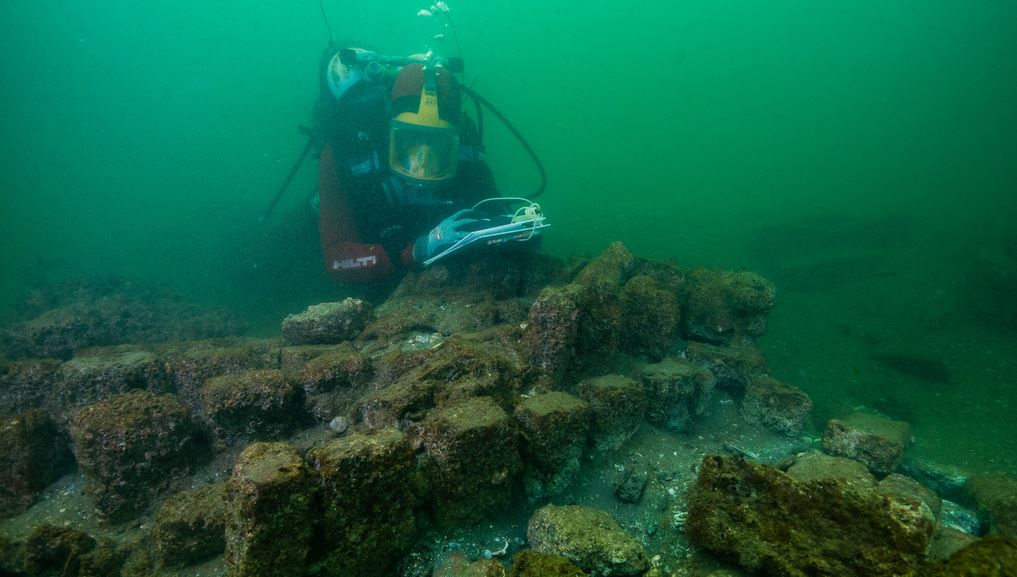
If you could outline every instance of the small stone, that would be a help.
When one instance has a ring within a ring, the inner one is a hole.
[[[339,435],[345,433],[348,427],[348,420],[343,416],[336,416],[329,422],[328,426],[330,430]]]

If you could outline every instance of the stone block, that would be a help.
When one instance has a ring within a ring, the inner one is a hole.
[[[89,349],[80,352],[61,366],[61,378],[57,402],[62,407],[70,408],[90,404],[135,389],[143,389],[157,394],[170,392],[172,385],[166,372],[166,363],[153,352],[125,347],[111,347],[98,349]]]
[[[210,420],[216,447],[222,449],[239,441],[268,440],[280,438],[296,428],[302,417],[302,398],[300,390],[288,380],[280,369],[260,369],[210,378],[204,384],[201,391],[203,412]]]
[[[753,379],[746,388],[741,407],[742,416],[749,424],[760,424],[772,431],[791,437],[797,437],[809,423],[813,403],[807,394],[794,386],[781,382],[769,376],[758,376]]]
[[[33,409],[8,419],[0,420],[0,517],[16,514],[28,508],[45,487],[73,468],[73,460],[67,436],[57,425],[49,414],[39,409]]]
[[[822,442],[824,450],[828,453],[853,459],[863,463],[877,476],[885,475],[896,470],[912,440],[910,427],[907,423],[868,413],[855,412],[844,420],[832,419],[827,423]]]
[[[656,426],[674,432],[686,432],[693,418],[703,415],[707,408],[716,382],[714,375],[708,370],[700,367],[684,359],[676,358],[666,358],[660,362],[644,366],[640,374],[647,403],[646,420]]]
[[[439,526],[475,523],[505,508],[510,503],[513,485],[521,466],[517,445],[516,433],[511,417],[490,397],[475,397],[431,412],[424,425],[423,440],[428,462],[428,474],[433,486],[432,502],[435,519]]]
[[[717,379],[717,386],[734,391],[742,391],[755,377],[767,374],[768,370],[766,360],[762,352],[751,341],[737,341],[728,346],[718,346],[696,342],[689,342],[686,353],[688,359],[692,362],[711,371]]]
[[[886,577],[916,574],[923,561],[934,527],[922,508],[909,501],[901,501],[864,486],[850,485],[831,479],[801,482],[772,467],[753,463],[738,457],[710,456],[705,458],[690,498],[686,531],[693,545],[734,562],[750,573],[799,577],[812,575]]]
[[[359,299],[347,298],[340,302],[323,303],[311,306],[301,313],[287,316],[282,323],[282,333],[287,342],[292,345],[323,344],[332,344],[355,339],[373,317],[373,307],[368,303]]]
[[[393,428],[384,428],[368,434],[356,433],[330,441],[309,451],[307,459],[316,471],[320,488],[320,500],[324,508],[322,523],[324,555],[321,565],[322,574],[337,577],[351,575],[366,577],[380,577],[395,574],[398,561],[414,542],[417,528],[414,512],[414,482],[416,467],[414,451],[404,434]]]
[[[351,345],[345,343],[310,360],[298,371],[297,382],[308,395],[312,395],[327,392],[335,389],[352,387],[365,383],[371,375],[370,361],[367,357],[359,352]]]
[[[60,380],[60,371],[61,361],[53,359],[26,359],[14,361],[0,360],[0,417],[9,417],[25,411],[50,405],[50,399]]]
[[[634,538],[627,534],[613,517],[605,511],[585,506],[559,506],[549,505],[535,511],[528,522],[527,538],[532,549],[538,552],[563,557],[593,577],[634,577],[642,575],[649,569],[649,562],[643,546]]]
[[[768,314],[775,303],[776,290],[771,283],[759,275],[749,272],[733,272],[699,269],[693,269],[686,274],[681,303],[683,332],[686,339],[718,344],[726,344],[747,337],[760,336],[766,332]]]
[[[290,577],[304,574],[311,545],[316,484],[313,472],[304,462],[297,450],[289,444],[278,442],[257,442],[247,447],[239,456],[226,486],[227,498],[225,561],[227,577]]]
[[[579,332],[580,317],[585,300],[585,288],[577,284],[571,284],[563,287],[548,287],[542,290],[531,306],[525,336],[529,347],[532,364],[553,381],[559,379],[573,364],[576,352],[576,343]]]
[[[590,405],[592,416],[591,436],[595,449],[602,451],[616,450],[637,432],[644,419],[647,405],[642,385],[627,377],[612,374],[594,378],[580,383],[577,388],[578,397]]]
[[[675,346],[679,331],[680,316],[677,294],[659,286],[652,276],[644,275],[637,275],[626,282],[620,293],[621,320],[620,325],[620,345],[623,350],[657,361],[664,358]]]
[[[202,407],[201,389],[206,380],[217,376],[235,374],[256,369],[277,368],[279,361],[278,349],[256,342],[237,344],[211,343],[194,343],[181,351],[174,351],[170,354],[174,383],[181,401],[193,412],[200,412]]]
[[[135,390],[77,409],[72,416],[71,431],[75,456],[86,479],[86,492],[99,512],[112,522],[127,520],[144,511],[152,499],[166,488],[172,478],[190,471],[195,459],[193,422],[187,410],[173,395],[156,395],[147,391]]]
[[[798,481],[806,482],[835,479],[845,484],[873,488],[877,482],[866,466],[855,460],[827,455],[819,452],[811,452],[799,455],[795,458],[793,463],[787,470],[787,474]]]
[[[522,399],[516,407],[514,413],[521,434],[523,459],[526,465],[524,476],[528,496],[532,501],[559,494],[572,482],[579,470],[579,459],[586,444],[590,423],[590,410],[588,404],[565,392],[549,392]]]
[[[979,510],[988,516],[991,532],[1006,538],[1017,539],[1017,478],[1001,474],[985,474],[972,476],[968,481],[968,491]]]
[[[158,558],[163,567],[178,568],[192,565],[224,552],[225,545],[226,497],[225,483],[216,483],[191,490],[182,491],[172,495],[166,499],[155,517],[152,536]]]

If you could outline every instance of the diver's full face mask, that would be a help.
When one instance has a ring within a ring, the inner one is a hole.
[[[395,173],[410,181],[420,184],[433,184],[449,180],[456,175],[459,150],[459,137],[457,128],[446,120],[440,118],[434,68],[425,67],[423,85],[417,112],[403,112],[393,119],[390,126],[390,167]]]
[[[401,122],[397,119],[392,122],[390,133],[390,165],[393,171],[405,178],[418,183],[433,183],[440,182],[453,178],[456,174],[459,149],[459,136],[453,127],[435,128]]]

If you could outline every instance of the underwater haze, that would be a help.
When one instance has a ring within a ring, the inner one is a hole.
[[[778,287],[778,304],[762,344],[774,375],[806,390],[816,402],[817,424],[864,406],[912,423],[919,442],[913,452],[977,470],[1017,472],[1017,301],[1017,4],[1011,0],[854,1],[462,2],[450,4],[466,68],[463,80],[496,105],[525,135],[546,164],[550,184],[540,201],[551,224],[543,250],[561,256],[596,254],[618,239],[638,256],[674,259],[682,265],[759,271]],[[307,162],[270,218],[258,222],[303,145],[318,87],[319,59],[330,38],[317,1],[298,2],[107,2],[11,0],[0,5],[0,61],[5,78],[0,120],[4,180],[0,213],[0,304],[13,309],[27,289],[66,278],[111,274],[166,285],[196,301],[222,304],[244,313],[255,331],[276,332],[282,315],[347,294],[326,277],[309,200],[316,184],[314,162]],[[458,54],[452,34],[417,13],[427,3],[384,0],[356,3],[323,1],[336,40],[399,55],[425,51]],[[502,194],[527,196],[538,186],[536,170],[508,131],[489,119],[488,155]]]

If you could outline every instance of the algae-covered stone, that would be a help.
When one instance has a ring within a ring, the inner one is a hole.
[[[968,481],[968,490],[980,510],[987,514],[992,532],[1001,536],[1017,540],[1017,478],[999,474],[972,476]]]
[[[923,560],[934,526],[920,506],[911,501],[902,501],[868,488],[832,480],[800,482],[772,467],[749,462],[739,457],[711,456],[705,457],[691,497],[686,529],[693,545],[732,560],[751,572],[778,577],[804,577],[812,575],[886,577],[912,574]]]
[[[373,316],[373,309],[369,303],[358,299],[347,298],[340,302],[322,303],[308,307],[304,312],[286,317],[282,324],[282,332],[287,342],[294,345],[338,343],[356,338]]]
[[[82,351],[62,365],[59,404],[65,407],[74,407],[94,403],[116,394],[124,393],[134,389],[145,389],[154,393],[170,392],[171,384],[165,370],[165,362],[151,351],[133,349],[129,347],[110,347]]]
[[[586,442],[590,421],[590,413],[588,404],[565,392],[549,392],[522,399],[513,412],[520,426],[523,456],[526,465],[525,478],[528,496],[533,500],[558,494],[570,484],[579,470],[579,460]]]
[[[934,520],[938,518],[942,507],[942,499],[933,491],[909,477],[896,473],[891,473],[879,481],[877,487],[878,491],[901,498],[910,499],[920,502],[927,506],[931,515]]]
[[[392,575],[401,556],[413,543],[416,532],[413,485],[415,466],[414,451],[404,434],[393,428],[384,428],[369,434],[357,433],[333,440],[308,452],[308,460],[316,471],[321,488],[320,499],[324,507],[322,522],[325,556],[319,563],[323,575],[372,577]]]
[[[539,552],[563,557],[593,577],[617,577],[643,575],[649,568],[647,556],[641,544],[625,532],[613,517],[606,512],[595,508],[580,506],[560,506],[548,505],[534,512],[528,523],[527,538],[532,548]]]
[[[81,470],[87,480],[86,491],[98,511],[112,521],[126,520],[143,511],[153,497],[161,492],[173,477],[189,472],[194,460],[194,428],[189,412],[171,395],[156,395],[146,391],[136,390],[76,410],[72,418],[71,431],[75,453]]]
[[[770,282],[755,273],[747,272],[735,272],[695,269],[686,274],[681,303],[683,332],[687,339],[719,344],[725,344],[740,337],[750,337],[762,335],[766,331],[768,315],[775,303],[775,288]]]
[[[52,392],[59,382],[61,361],[53,359],[32,359],[9,361],[0,359],[0,416],[12,416],[30,409],[46,406],[50,403]]]
[[[620,293],[621,314],[620,333],[620,344],[623,349],[656,360],[662,359],[674,346],[679,327],[679,310],[677,294],[659,286],[652,276],[639,275],[630,279],[624,286]]]
[[[238,458],[231,477],[227,483],[227,511],[225,559],[228,577],[285,577],[303,575],[311,543],[315,486],[314,475],[293,446],[279,442],[257,442],[247,447]]]
[[[590,405],[592,414],[592,424],[591,435],[596,450],[616,450],[637,432],[646,411],[646,398],[642,385],[627,377],[612,374],[599,377],[582,382],[577,388],[578,397]]]
[[[546,287],[536,298],[530,308],[526,337],[533,365],[553,380],[559,379],[572,365],[576,352],[576,343],[579,332],[580,317],[585,300],[585,288],[577,284],[572,284],[562,287]]]
[[[211,421],[216,445],[221,448],[242,440],[270,440],[279,438],[290,432],[297,426],[302,415],[302,399],[299,389],[288,381],[284,373],[278,369],[262,369],[211,378],[202,387],[202,403],[204,411]]]
[[[44,524],[35,528],[22,545],[19,557],[21,568],[25,574],[34,577],[101,577],[118,575],[120,566],[122,560],[113,543],[105,539],[96,539],[84,532],[70,527],[60,527]]]
[[[753,379],[746,388],[741,407],[742,414],[746,421],[753,424],[760,424],[773,431],[788,436],[798,436],[808,424],[813,405],[811,400],[807,394],[794,386],[779,381],[768,376],[760,376]]]
[[[225,545],[226,497],[225,483],[216,483],[196,489],[178,492],[166,499],[155,517],[152,535],[158,558],[165,567],[177,568],[191,565],[223,552]]]
[[[949,558],[959,551],[977,541],[978,537],[952,527],[939,526],[936,530],[931,541],[927,557],[931,561],[942,561]]]
[[[667,358],[659,362],[645,366],[640,374],[647,402],[646,420],[656,426],[675,432],[687,432],[691,420],[703,414],[708,406],[717,379],[711,372],[684,359],[676,358]]]
[[[423,438],[433,490],[433,507],[436,520],[440,526],[475,523],[506,507],[510,501],[515,477],[521,466],[513,422],[503,409],[489,397],[475,397],[432,412],[424,426]]]
[[[611,359],[618,349],[622,312],[619,295],[634,265],[635,258],[621,242],[614,242],[602,253],[578,273],[574,282],[586,288],[577,337],[577,363],[581,369],[588,372],[597,369]]]
[[[1014,577],[1017,573],[1017,540],[992,537],[987,537],[978,540],[957,552],[945,561],[930,564],[923,569],[923,577]]]
[[[911,430],[907,423],[868,413],[856,412],[843,420],[831,419],[827,424],[822,441],[824,450],[831,454],[854,459],[866,465],[875,475],[884,475],[894,471],[900,463],[908,446],[911,442]]]
[[[219,345],[217,341],[210,343],[196,343],[179,352],[175,351],[170,353],[173,377],[177,392],[183,402],[192,412],[201,411],[201,388],[205,381],[213,377],[266,368],[278,368],[278,350],[273,347],[266,347],[264,343],[253,342],[242,344],[233,344]]]
[[[717,346],[705,343],[693,342],[689,343],[686,351],[687,357],[690,361],[711,371],[717,379],[717,386],[736,391],[742,391],[755,377],[767,374],[768,370],[766,360],[762,352],[751,341],[734,341],[728,346]]]
[[[36,409],[27,411],[15,417],[0,421],[0,517],[15,514],[29,508],[39,492],[74,466],[67,436],[58,427],[50,415],[44,411]]]
[[[818,452],[811,452],[798,455],[791,466],[787,470],[787,474],[798,481],[806,482],[822,480],[835,479],[845,483],[866,487],[873,487],[876,483],[875,478],[864,465],[855,460],[828,455]]]
[[[514,556],[512,560],[512,567],[510,577],[586,577],[586,573],[562,556],[539,552],[534,550],[524,550]]]
[[[339,388],[347,388],[364,383],[370,375],[370,363],[368,358],[359,352],[351,345],[345,343],[310,360],[299,370],[297,379],[298,383],[309,396]]]

